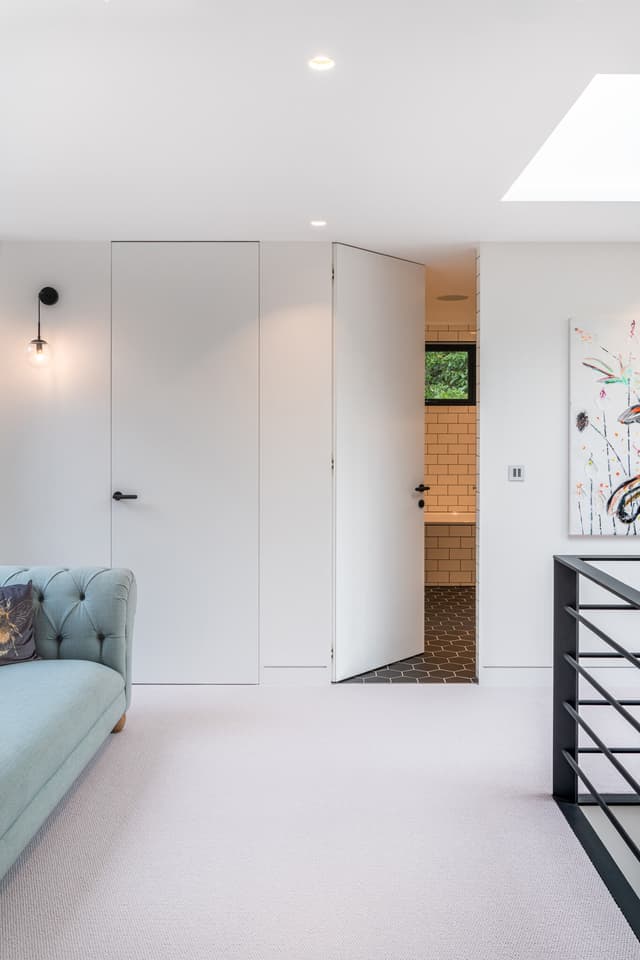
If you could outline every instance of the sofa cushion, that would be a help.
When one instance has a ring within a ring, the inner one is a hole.
[[[17,662],[37,659],[34,629],[34,614],[32,581],[25,584],[0,587],[0,666]]]
[[[121,697],[124,712],[124,679],[115,670],[94,662],[77,660],[40,660],[26,663],[15,663],[0,669],[0,819],[0,837],[7,830],[30,801],[83,739],[103,713]]]
[[[128,702],[130,688],[132,636],[136,602],[136,583],[132,571],[117,568],[82,567],[68,568],[48,566],[25,567],[0,565],[0,586],[9,586],[32,581],[35,612],[35,637],[38,654],[45,659],[90,660],[112,668],[124,676]]]

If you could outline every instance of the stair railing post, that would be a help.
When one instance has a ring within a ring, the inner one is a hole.
[[[563,756],[563,751],[569,752],[577,762],[578,758],[578,726],[563,705],[567,701],[577,712],[579,695],[579,678],[577,673],[565,659],[566,653],[578,660],[579,622],[564,609],[570,607],[577,610],[579,601],[579,575],[554,557],[553,712],[553,796],[557,800],[575,804],[578,800],[578,777]]]

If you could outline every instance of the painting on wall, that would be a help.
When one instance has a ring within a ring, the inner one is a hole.
[[[572,321],[570,332],[570,417],[570,475],[569,534],[587,536],[635,536],[640,532],[640,329],[636,330],[636,321],[627,319],[600,320],[583,328]]]

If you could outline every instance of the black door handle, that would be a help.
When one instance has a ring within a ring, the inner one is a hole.
[[[135,494],[124,494],[119,491],[113,492],[113,500],[117,501],[126,500],[137,500],[139,495]]]
[[[422,493],[430,490],[430,486],[427,486],[422,483],[414,489],[416,490],[414,491]]]

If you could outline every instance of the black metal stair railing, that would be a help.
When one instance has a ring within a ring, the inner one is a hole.
[[[629,805],[640,805],[640,782],[625,765],[624,757],[640,754],[640,739],[637,746],[608,745],[581,713],[581,707],[610,707],[624,720],[633,736],[640,734],[640,720],[629,708],[640,708],[640,699],[617,698],[584,665],[584,661],[623,660],[640,671],[640,652],[629,650],[583,614],[589,611],[640,611],[640,591],[594,566],[598,562],[639,562],[640,556],[555,556],[554,564],[553,795],[602,876],[636,934],[640,939],[640,900],[581,811],[580,806],[597,804],[640,865],[640,847],[612,808]],[[581,755],[604,756],[631,790],[614,794],[599,791],[580,763]],[[580,578],[590,580],[617,601],[603,604],[580,604]],[[584,652],[580,647],[580,626],[584,627],[610,649]],[[598,698],[580,698],[581,678],[598,694]],[[581,730],[587,736],[592,746],[580,745]]]

